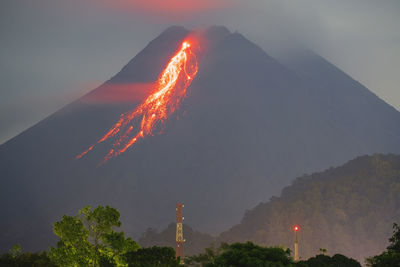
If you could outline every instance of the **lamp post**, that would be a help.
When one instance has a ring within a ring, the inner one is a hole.
[[[294,261],[298,261],[299,259],[299,249],[298,236],[299,226],[295,225],[293,228],[294,232]]]

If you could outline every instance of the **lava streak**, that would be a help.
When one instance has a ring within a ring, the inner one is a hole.
[[[156,89],[135,109],[122,114],[120,118],[108,132],[93,145],[76,157],[78,160],[94,148],[96,144],[101,143],[111,138],[114,140],[112,147],[101,164],[114,157],[119,155],[125,151],[139,140],[147,136],[162,132],[165,126],[166,121],[169,116],[174,113],[187,93],[187,89],[196,75],[198,70],[197,58],[189,41],[184,41],[180,49],[171,59],[166,67],[162,72],[157,82]]]

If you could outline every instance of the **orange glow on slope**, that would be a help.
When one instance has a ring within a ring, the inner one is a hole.
[[[101,143],[112,137],[116,138],[112,148],[105,157],[101,164],[114,157],[119,155],[125,151],[139,140],[147,136],[162,132],[165,126],[165,123],[168,117],[175,112],[186,95],[188,86],[190,85],[198,70],[197,59],[189,41],[184,41],[180,49],[171,59],[166,67],[161,74],[158,80],[155,91],[151,94],[134,110],[121,114],[120,118],[116,124],[99,140],[85,151],[76,157],[78,160],[94,148],[96,144]]]

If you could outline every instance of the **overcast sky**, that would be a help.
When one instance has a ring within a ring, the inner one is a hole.
[[[400,0],[217,0],[0,0],[0,144],[36,123],[69,102],[94,88],[115,74],[150,41],[168,26],[175,24],[191,28],[202,28],[215,24],[227,26],[232,31],[238,31],[268,51],[268,44],[273,40],[294,40],[308,46],[349,74],[391,105],[400,110]]]

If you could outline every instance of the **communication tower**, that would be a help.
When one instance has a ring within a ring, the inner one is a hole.
[[[176,258],[180,257],[180,263],[183,264],[184,262],[184,244],[185,240],[183,237],[183,226],[182,221],[183,223],[184,218],[182,215],[182,208],[185,206],[181,203],[177,203],[176,206]]]

